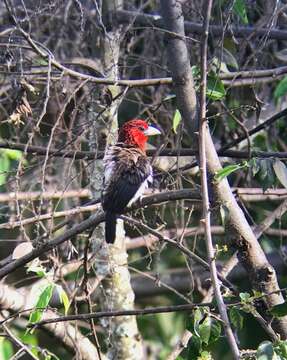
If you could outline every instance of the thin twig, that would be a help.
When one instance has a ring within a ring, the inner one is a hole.
[[[221,318],[223,322],[225,331],[230,348],[234,359],[240,359],[240,353],[233,333],[231,327],[227,313],[227,311],[220,288],[220,284],[217,272],[215,258],[215,252],[213,247],[211,231],[210,216],[210,210],[207,173],[206,149],[206,132],[207,128],[206,109],[206,99],[207,77],[207,55],[208,41],[209,23],[211,15],[212,4],[212,0],[209,0],[206,5],[206,15],[205,13],[201,45],[201,76],[200,99],[200,112],[199,135],[199,150],[200,166],[202,195],[202,205],[203,217],[202,222],[205,229],[205,237],[210,269],[212,283],[214,290],[216,300]]]
[[[169,354],[166,360],[176,360],[183,350],[187,347],[188,343],[192,336],[192,334],[189,330],[185,330],[179,341],[176,346],[173,350],[172,353]]]
[[[129,310],[112,311],[112,310],[93,313],[74,315],[63,316],[41,321],[35,324],[28,325],[31,327],[36,327],[51,323],[67,321],[85,320],[92,319],[97,319],[105,317],[128,316],[140,315],[138,316],[146,315],[150,315],[160,313],[162,313],[188,311],[192,310],[198,306],[200,307],[209,306],[213,307],[213,303],[202,303],[200,304],[186,304],[180,305],[164,306],[152,308]]]
[[[64,242],[68,240],[72,237],[83,232],[92,227],[95,227],[99,224],[104,221],[105,217],[103,211],[98,214],[94,214],[87,219],[76,225],[67,231],[63,234],[57,237],[52,240],[46,242],[41,246],[35,249],[29,253],[14,261],[6,265],[0,269],[0,279],[19,268],[23,266],[32,260],[46,253]],[[170,191],[162,193],[150,195],[145,197],[139,202],[126,211],[132,210],[154,204],[163,203],[161,202],[170,201],[184,199],[190,199],[194,197],[200,199],[199,193],[189,190],[180,190],[178,191]]]
[[[14,344],[20,348],[20,350],[24,352],[28,355],[33,359],[38,360],[38,357],[34,355],[32,351],[29,349],[27,345],[26,345],[17,338],[14,334],[8,327],[7,325],[3,324],[2,325],[2,326],[4,330],[8,335],[10,339],[11,339]]]

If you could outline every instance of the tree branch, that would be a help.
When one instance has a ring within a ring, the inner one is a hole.
[[[36,327],[41,326],[46,324],[70,321],[80,320],[97,319],[105,317],[133,316],[136,315],[150,315],[160,313],[179,312],[192,310],[198,306],[200,307],[209,306],[214,306],[210,303],[202,303],[198,304],[188,304],[168,306],[163,306],[154,308],[138,309],[132,310],[102,311],[94,313],[82,314],[57,317],[50,319],[38,322],[39,323],[29,325],[29,327]]]
[[[243,38],[247,37],[251,35],[254,37],[260,37],[268,35],[269,39],[270,38],[281,40],[287,40],[287,31],[279,29],[259,28],[247,26],[233,26],[227,29],[223,26],[219,25],[210,25],[210,31],[212,36],[221,38],[225,35],[226,36],[231,35],[239,38]],[[132,11],[124,10],[119,10],[116,14],[119,21],[130,24],[132,20],[137,25],[148,27],[163,27],[163,20],[161,16],[157,14],[155,15],[141,13]],[[204,24],[186,21],[184,23],[185,33],[192,33],[200,35],[204,32]]]
[[[236,245],[239,251],[240,260],[247,270],[251,281],[255,289],[264,293],[270,294],[265,300],[268,308],[284,302],[277,280],[275,271],[268,261],[253,232],[236,201],[228,183],[227,178],[219,182],[213,181],[213,188],[215,193],[221,204],[225,206],[228,210],[229,220],[229,235],[233,234]],[[176,39],[176,41],[181,45],[177,48],[172,48],[170,66],[171,70],[174,75],[174,81],[176,88],[177,103],[187,130],[190,136],[194,139],[194,135],[193,128],[196,128],[196,100],[190,67],[190,62],[185,44],[183,40]],[[216,173],[222,169],[217,153],[209,132],[207,131],[205,140],[207,161],[208,169],[211,177],[214,177]],[[285,316],[273,323],[274,328],[284,340],[287,336],[287,317]],[[168,30],[183,34],[183,26],[181,29],[170,27],[171,22],[178,18],[182,21],[181,16],[167,19]],[[166,3],[164,3],[163,11],[166,9]],[[172,38],[169,42],[176,42]],[[176,80],[181,78],[181,81]]]
[[[206,10],[201,41],[201,75],[200,98],[200,104],[199,139],[199,162],[201,178],[202,198],[202,205],[203,219],[201,220],[205,229],[205,240],[209,263],[212,283],[220,315],[223,322],[225,333],[234,359],[239,359],[240,354],[235,337],[232,331],[226,308],[221,291],[216,265],[216,258],[212,240],[210,217],[210,209],[208,185],[207,165],[206,154],[206,134],[208,130],[206,115],[206,101],[207,79],[207,57],[208,45],[209,25],[212,7],[212,0],[208,0],[206,4]]]
[[[11,262],[0,269],[0,279],[19,268],[23,266],[32,260],[48,252],[57,246],[75,236],[93,227],[95,227],[99,224],[104,221],[105,217],[103,212],[98,213],[91,216],[87,219],[68,230],[63,234],[57,237],[52,240],[48,241],[40,247],[36,248],[31,252],[18,259]],[[152,195],[144,197],[141,201],[136,204],[126,211],[134,210],[143,207],[168,201],[171,201],[183,199],[196,199],[200,200],[200,195],[196,192],[189,190],[179,190],[177,191],[171,191]]]

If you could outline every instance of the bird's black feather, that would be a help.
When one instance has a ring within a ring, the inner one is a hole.
[[[105,215],[105,232],[106,242],[108,243],[112,243],[115,241],[116,231],[116,214],[112,212],[108,211],[107,211]]]
[[[103,208],[106,213],[106,242],[114,242],[115,233],[116,214],[121,214],[126,207],[133,199],[142,185],[147,183],[147,179],[151,177],[152,171],[151,167],[147,158],[142,152],[137,149],[123,146],[115,145],[110,149],[105,158],[105,169],[106,176],[104,179],[104,183],[102,195],[102,204]]]
[[[113,184],[107,192],[104,198],[103,204],[104,210],[108,210],[112,211],[116,213],[121,213],[125,208],[134,196],[140,187],[147,178],[150,175],[139,171],[135,173],[128,168],[123,171],[121,175],[117,180],[113,182]]]

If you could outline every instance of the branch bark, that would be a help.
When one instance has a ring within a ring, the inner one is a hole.
[[[206,116],[206,101],[207,79],[207,59],[208,45],[209,25],[212,7],[212,0],[206,2],[206,11],[204,21],[201,43],[201,76],[200,97],[199,142],[199,156],[202,192],[202,205],[203,217],[202,221],[205,229],[205,240],[208,256],[212,283],[219,311],[233,358],[238,360],[240,357],[240,353],[231,326],[227,313],[227,309],[222,296],[220,286],[216,265],[216,256],[212,241],[210,217],[210,209],[208,185],[207,160],[206,157],[206,134],[208,130],[208,126]]]
[[[104,311],[115,310],[134,311],[134,300],[135,296],[131,285],[130,274],[127,265],[128,254],[125,245],[125,233],[122,220],[117,221],[116,239],[114,244],[106,244],[103,224],[96,228],[91,237],[93,251],[98,254],[94,263],[94,267],[97,274],[105,278],[102,282],[103,290],[101,296],[101,307]],[[144,354],[142,340],[137,325],[136,316],[120,316],[102,320],[102,325],[105,331],[108,348],[107,355],[108,359],[131,360],[143,360]],[[119,79],[119,69],[118,65],[120,52],[120,41],[124,28],[111,19],[111,15],[116,9],[120,9],[124,6],[122,0],[115,0],[102,3],[102,15],[98,13],[98,20],[100,20],[103,26],[103,30],[101,36],[101,58],[104,72],[108,78],[116,83]],[[121,101],[120,92],[120,87],[112,85],[107,87],[109,92],[116,101],[113,101],[104,114],[105,124],[108,124],[108,134],[106,147],[110,145],[116,141],[118,126],[118,109]],[[94,169],[91,180],[94,198],[99,198],[102,186],[103,170],[103,165],[102,161],[96,160],[94,163]],[[99,133],[99,123],[96,115],[92,125],[92,136],[91,143],[95,142]]]
[[[287,31],[279,29],[259,28],[247,26],[230,27],[230,31],[226,31],[225,27],[218,25],[210,25],[211,34],[215,37],[219,37],[221,38],[224,34],[224,30],[226,35],[232,34],[232,36],[243,38],[251,35],[255,37],[259,37],[268,35],[268,37],[280,40],[287,40]],[[163,27],[163,20],[161,16],[157,14],[155,15],[141,13],[132,11],[124,10],[118,10],[117,15],[118,19],[123,22],[129,22],[134,21],[136,25],[140,25],[148,27]],[[197,23],[189,21],[185,21],[184,26],[186,33],[202,34],[204,30],[202,23]]]
[[[277,280],[275,271],[268,261],[253,232],[236,201],[226,178],[220,182],[213,182],[213,189],[220,203],[228,209],[229,215],[229,226],[230,234],[234,234],[232,240],[237,246],[240,260],[246,269],[254,288],[261,292],[271,294],[266,299],[266,303],[267,309],[284,302]],[[170,49],[170,68],[173,76],[177,98],[178,107],[182,115],[185,125],[190,136],[194,139],[194,129],[198,128],[197,124],[196,105],[196,98],[190,66],[190,61],[185,42],[182,38],[176,38],[170,39],[168,46]],[[209,172],[212,177],[222,168],[214,145],[209,131],[207,129],[205,142],[206,146],[206,159]],[[184,36],[183,21],[181,14],[171,16],[167,11],[167,3],[162,1],[163,9],[163,15],[168,30]],[[276,320],[273,324],[275,330],[280,334],[283,339],[287,339],[287,318],[286,316]],[[169,1],[170,5],[175,2]]]
[[[57,237],[34,249],[34,250],[18,259],[11,262],[0,269],[0,279],[19,268],[23,266],[32,260],[48,252],[59,245],[68,240],[72,237],[77,235],[89,229],[97,226],[104,221],[104,215],[102,211],[97,214],[93,214],[86,220],[85,220],[68,230],[63,234]],[[200,195],[196,192],[187,189],[183,190],[171,191],[153,195],[144,197],[141,201],[136,204],[126,211],[133,210],[154,204],[161,203],[168,201],[180,200],[185,199],[193,199],[200,200]]]
[[[82,335],[80,331],[76,329],[76,327],[70,324],[61,324],[55,323],[45,325],[44,328],[51,332],[59,340],[71,351],[78,354],[82,359],[89,360],[94,360],[98,359],[98,354],[96,348],[86,336]],[[22,312],[25,314],[26,309],[28,315],[31,311],[30,309],[35,306],[26,292],[22,293],[10,286],[0,283],[0,301],[1,309],[9,310],[14,313]],[[43,320],[48,320],[54,317],[54,311],[48,310],[43,313]]]

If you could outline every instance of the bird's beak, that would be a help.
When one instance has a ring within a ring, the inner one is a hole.
[[[148,127],[144,132],[145,135],[148,136],[160,135],[161,133],[158,129],[152,126],[148,126]]]

